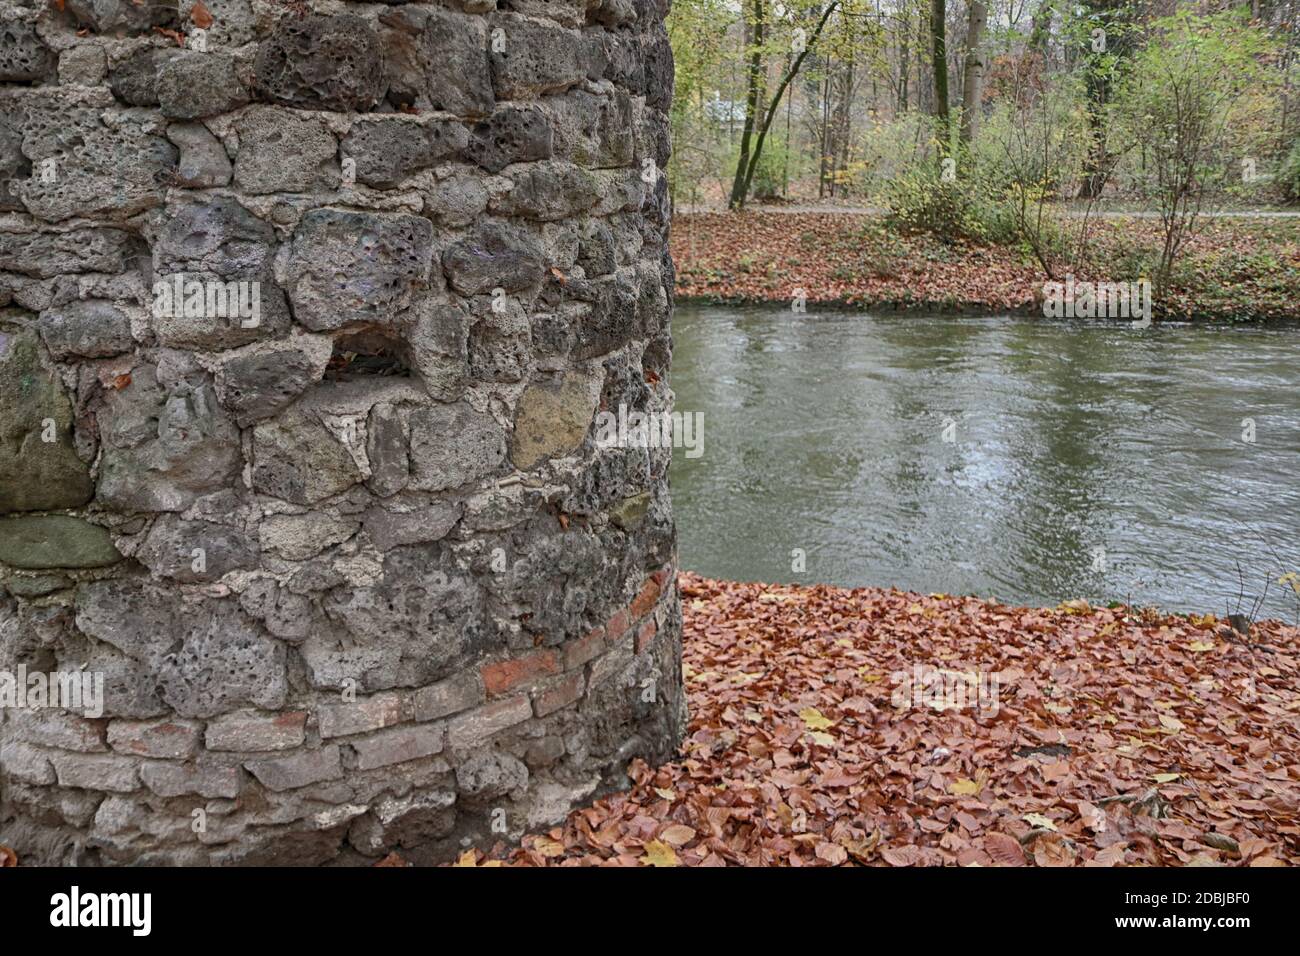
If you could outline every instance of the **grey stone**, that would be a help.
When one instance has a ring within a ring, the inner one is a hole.
[[[337,157],[338,144],[328,125],[319,119],[301,116],[276,107],[255,107],[245,112],[235,126],[240,141],[234,168],[234,184],[247,193],[331,191],[339,186],[340,169]]]
[[[443,256],[443,267],[453,287],[462,294],[471,295],[489,292],[498,286],[508,292],[521,292],[540,283],[544,273],[544,258],[540,244],[530,235],[517,227],[497,221],[489,221],[481,224],[467,237],[453,244]]]
[[[362,479],[361,473],[350,453],[316,417],[291,407],[278,418],[258,423],[254,428],[252,481],[254,490],[298,504],[310,504],[344,491]]]
[[[158,73],[163,64],[177,55],[180,51],[174,47],[158,47],[150,46],[138,49],[113,66],[108,75],[109,84],[115,96],[130,106],[158,106]]]
[[[0,22],[0,82],[17,83],[39,81],[49,78],[54,72],[57,62],[55,54],[40,38],[32,24],[21,20],[7,19]]]
[[[274,580],[262,578],[251,583],[240,596],[240,605],[249,615],[260,620],[270,633],[283,640],[295,643],[302,641],[310,634],[314,624],[313,610],[309,599],[279,586]]]
[[[127,385],[106,392],[105,407],[99,417],[103,446],[97,495],[103,505],[131,511],[183,511],[201,495],[231,486],[243,467],[238,432],[221,409],[210,384],[183,382],[163,386],[154,367],[143,365],[132,369]]]
[[[58,68],[59,81],[65,85],[97,86],[104,81],[108,68],[107,56],[103,48],[92,46],[76,46],[62,51],[59,57]]]
[[[202,725],[194,721],[180,720],[153,720],[149,721],[113,720],[108,725],[107,741],[115,752],[161,759],[184,759],[194,756],[198,750]]]
[[[323,336],[299,335],[287,340],[255,344],[223,354],[216,371],[215,384],[217,396],[241,426],[276,415],[323,377],[332,349],[331,341]]]
[[[388,497],[402,490],[407,484],[409,477],[409,460],[407,450],[407,432],[403,416],[396,406],[382,402],[371,409],[367,427],[367,456],[372,474],[366,483],[369,489],[381,497]]]
[[[329,745],[317,749],[281,758],[246,762],[244,766],[269,790],[280,792],[342,777],[343,773],[339,746]]]
[[[132,343],[129,317],[112,301],[90,299],[78,301],[42,313],[38,325],[41,336],[53,359],[62,360],[75,356],[90,358],[108,357],[130,351]]]
[[[392,728],[378,731],[367,736],[349,741],[356,753],[358,770],[366,770],[419,759],[440,753],[444,743],[444,727],[439,724],[423,724],[414,726]]]
[[[503,796],[513,791],[522,791],[527,785],[529,778],[528,768],[517,757],[498,751],[484,751],[473,754],[457,766],[456,778],[459,791],[468,796],[488,800]]]
[[[125,793],[132,792],[140,788],[139,764],[134,758],[119,755],[54,753],[50,757],[60,786],[101,791]]]
[[[57,376],[43,360],[37,334],[31,330],[9,331],[0,323],[0,513],[77,507],[87,502],[94,493],[88,467],[76,454],[72,430],[72,407]],[[92,538],[99,532],[83,532]]]
[[[580,84],[587,77],[587,66],[580,34],[556,25],[511,14],[496,14],[490,17],[491,28],[503,30],[504,40],[500,50],[491,49],[490,57],[493,86],[497,97],[504,100],[521,100],[535,98]]]
[[[287,289],[297,321],[313,331],[336,329],[353,322],[389,323],[410,304],[416,290],[428,284],[432,265],[432,224],[425,218],[401,214],[360,213],[331,209],[315,209],[303,217],[294,240],[287,270]]]
[[[458,748],[471,748],[482,744],[496,734],[532,717],[532,705],[527,693],[488,703],[451,719],[447,729],[447,745]]]
[[[405,695],[393,692],[386,692],[349,703],[321,705],[317,713],[318,728],[322,738],[328,738],[366,733],[388,727],[403,722],[406,718]]]
[[[142,33],[154,27],[166,26],[176,22],[178,5],[177,0],[161,0],[155,3],[135,4],[127,0],[66,0],[63,8],[80,24],[98,33]]]
[[[424,214],[439,224],[448,227],[457,227],[470,224],[487,208],[489,200],[488,191],[479,177],[462,173],[451,175],[432,184],[424,192]]]
[[[485,690],[477,670],[470,670],[418,690],[412,696],[413,717],[418,721],[426,721],[457,713],[479,705],[485,701]]]
[[[190,51],[183,51],[163,62],[158,69],[156,88],[160,109],[166,117],[180,119],[194,119],[226,113],[247,104],[250,98],[237,72],[233,58],[219,53]]]
[[[488,117],[475,125],[465,152],[466,157],[494,174],[511,164],[551,158],[553,150],[553,130],[549,119],[543,111],[535,107],[520,107],[507,105],[498,108]]]
[[[388,69],[389,97],[395,105],[447,111],[458,116],[480,116],[492,111],[494,100],[487,55],[488,30],[483,18],[434,7],[403,7],[381,14],[380,21],[386,28],[382,34]]]
[[[410,487],[417,490],[438,491],[455,488],[488,476],[502,464],[506,451],[504,431],[490,415],[477,411],[462,402],[452,405],[435,405],[416,409],[409,416],[411,469]]]
[[[50,568],[85,568],[104,567],[117,563],[122,557],[115,547],[107,530],[82,519],[65,515],[15,516],[0,519],[0,562],[19,568],[37,569]]]
[[[187,521],[172,515],[163,515],[154,524],[136,555],[137,559],[156,575],[187,583],[200,583],[220,580],[227,572],[255,568],[259,557],[258,545],[237,528],[205,521]]]
[[[257,752],[291,749],[302,745],[305,740],[305,712],[299,711],[270,714],[265,714],[254,711],[241,711],[223,715],[208,723],[204,737],[204,746],[212,751]]]
[[[209,764],[183,764],[159,762],[151,762],[142,766],[140,771],[141,779],[146,787],[159,796],[167,798],[191,795],[214,799],[224,798],[233,799],[239,795],[239,769],[232,767],[225,767]]]
[[[412,174],[435,165],[444,158],[458,154],[468,143],[468,132],[462,124],[453,121],[439,120],[422,123],[406,117],[377,117],[360,119],[354,124],[342,142],[342,155],[355,161],[355,174],[358,182],[381,188],[395,187]]]
[[[461,515],[461,506],[452,502],[436,502],[428,506],[408,511],[391,511],[378,507],[371,508],[364,515],[363,526],[372,543],[381,551],[387,551],[395,547],[438,541],[445,537],[455,525]]]
[[[286,15],[279,19],[272,33],[259,47],[254,66],[255,77],[254,88],[260,100],[307,109],[366,111],[376,106],[387,89],[383,51],[379,39],[365,20],[350,14],[331,16],[310,14],[301,17]]]
[[[495,197],[491,207],[494,212],[502,215],[547,221],[569,218],[592,208],[600,198],[601,190],[592,175],[572,164],[559,161],[545,161],[511,169],[508,174],[514,185],[510,190]]]
[[[0,270],[42,279],[65,274],[90,273],[118,274],[124,271],[136,254],[134,237],[125,230],[110,228],[77,228],[58,232],[34,231],[28,232],[6,231],[0,226]],[[0,133],[3,129],[3,117],[0,115]]]
[[[192,188],[208,188],[228,185],[232,177],[232,166],[224,148],[212,133],[201,122],[171,123],[167,129],[167,137],[180,151],[177,169],[177,178],[180,185]]]
[[[289,560],[299,561],[308,559],[326,549],[350,539],[360,525],[353,519],[336,517],[318,512],[310,512],[302,515],[273,515],[264,519],[259,528],[261,546],[264,551],[273,552]]]
[[[8,779],[36,785],[45,785],[54,784],[57,778],[48,753],[30,745],[14,741],[7,741],[0,749],[0,770]]]

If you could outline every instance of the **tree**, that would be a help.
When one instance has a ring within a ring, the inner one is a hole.
[[[749,34],[746,107],[738,161],[728,206],[734,209],[742,207],[748,191],[748,180],[752,175],[750,156],[751,139],[757,114],[761,104],[763,82],[765,77],[763,58],[764,28],[764,11],[763,0],[752,0],[752,20],[745,25]]]
[[[983,0],[969,0],[968,27],[965,48],[965,59],[963,71],[962,106],[960,133],[960,141],[968,147],[973,140],[980,116],[985,65],[981,45],[987,18],[987,8]]]
[[[946,0],[931,0],[930,27],[932,54],[932,64],[934,99],[933,114],[936,118],[940,139],[940,155],[946,155],[950,139],[950,127],[946,33]]]

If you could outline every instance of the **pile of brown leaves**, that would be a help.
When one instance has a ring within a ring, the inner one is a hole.
[[[679,760],[657,769],[633,765],[634,787],[572,814],[563,825],[484,858],[468,852],[459,865],[1085,865],[1286,865],[1300,862],[1300,688],[1296,629],[1274,621],[1255,624],[1247,641],[1210,616],[1191,618],[1071,602],[1054,609],[1026,609],[973,598],[879,590],[730,583],[680,575],[685,615],[684,664],[691,719]],[[914,700],[904,691],[917,672],[973,673],[997,688],[996,706],[936,709],[944,700]]]

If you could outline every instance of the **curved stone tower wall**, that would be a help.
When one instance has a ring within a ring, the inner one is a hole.
[[[29,863],[363,863],[393,850],[431,861],[541,827],[625,780],[629,760],[668,758],[685,726],[667,448],[599,437],[600,414],[667,409],[672,269],[666,249],[671,56],[663,24],[667,0],[449,0],[445,3],[357,3],[326,0],[0,0],[0,839]],[[65,695],[39,709],[41,679]]]

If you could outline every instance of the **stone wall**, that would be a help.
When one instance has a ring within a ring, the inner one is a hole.
[[[667,409],[672,276],[665,183],[671,74],[662,0],[472,0],[377,4],[307,0],[0,0],[0,670],[11,690],[0,714],[0,838],[29,863],[367,862],[394,850],[429,861],[544,826],[625,780],[629,760],[668,758],[684,730],[673,529],[666,483],[670,449],[596,441],[598,411]],[[33,674],[103,679],[103,709],[33,707]]]

